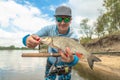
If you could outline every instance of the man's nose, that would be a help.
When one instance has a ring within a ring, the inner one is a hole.
[[[61,24],[65,24],[64,20],[62,20]]]

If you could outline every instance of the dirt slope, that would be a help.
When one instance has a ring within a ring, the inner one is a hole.
[[[120,51],[120,34],[116,34],[118,35],[110,35],[102,38],[98,40],[94,40],[94,41],[87,44],[83,44],[86,48],[88,50],[91,52],[104,52],[109,51],[107,52],[112,51]]]
[[[102,38],[98,40],[96,40],[87,44],[84,44],[85,47],[88,51],[93,52],[120,52],[120,34],[116,35],[110,35]],[[117,55],[112,55],[94,54],[95,55],[103,61],[101,62],[95,63],[94,67],[96,67],[94,68],[99,70],[97,70],[98,72],[100,71],[103,73],[101,74],[106,74],[106,72],[108,76],[113,76],[114,73],[114,77],[120,78],[120,55],[119,56]],[[86,59],[85,60],[84,58],[80,60],[80,64],[86,64],[88,67]],[[120,54],[120,53],[117,53],[119,54]],[[117,78],[116,80],[118,80]]]

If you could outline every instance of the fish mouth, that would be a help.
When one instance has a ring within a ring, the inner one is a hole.
[[[52,39],[47,37],[43,38],[45,37],[41,38],[41,43],[49,45],[50,44]]]

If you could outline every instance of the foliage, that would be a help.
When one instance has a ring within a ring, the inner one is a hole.
[[[33,49],[32,48],[22,47],[16,47],[13,45],[11,45],[7,47],[3,46],[0,46],[0,50],[38,50],[38,48],[37,47]],[[47,45],[43,45],[43,44],[39,47],[42,49],[47,49],[49,47]]]
[[[89,38],[81,38],[80,42],[81,44],[85,44],[91,41],[92,39],[88,37]]]
[[[85,18],[87,19],[83,19],[80,24],[80,26],[84,32],[86,38],[90,38],[91,40],[93,33],[93,27],[88,24],[89,20],[90,19]]]
[[[120,0],[104,0],[104,2],[103,6],[105,7],[106,11],[106,12],[100,15],[97,20],[96,27],[96,31],[99,37],[100,36],[104,36],[104,34],[109,33],[107,34],[111,34],[111,32],[119,31],[120,29]]]
[[[16,47],[13,45],[11,45],[7,47],[3,46],[0,46],[0,50],[30,50],[30,48],[24,47],[18,48],[20,47]]]

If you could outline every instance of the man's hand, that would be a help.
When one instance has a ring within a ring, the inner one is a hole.
[[[35,48],[38,44],[39,46],[40,41],[40,37],[36,35],[31,35],[27,38],[26,43],[27,47],[31,48]]]
[[[65,52],[64,52],[61,50],[59,50],[60,56],[61,54],[62,61],[67,62],[69,63],[73,61],[74,59],[73,53],[71,52],[70,48],[67,47],[65,50]]]

